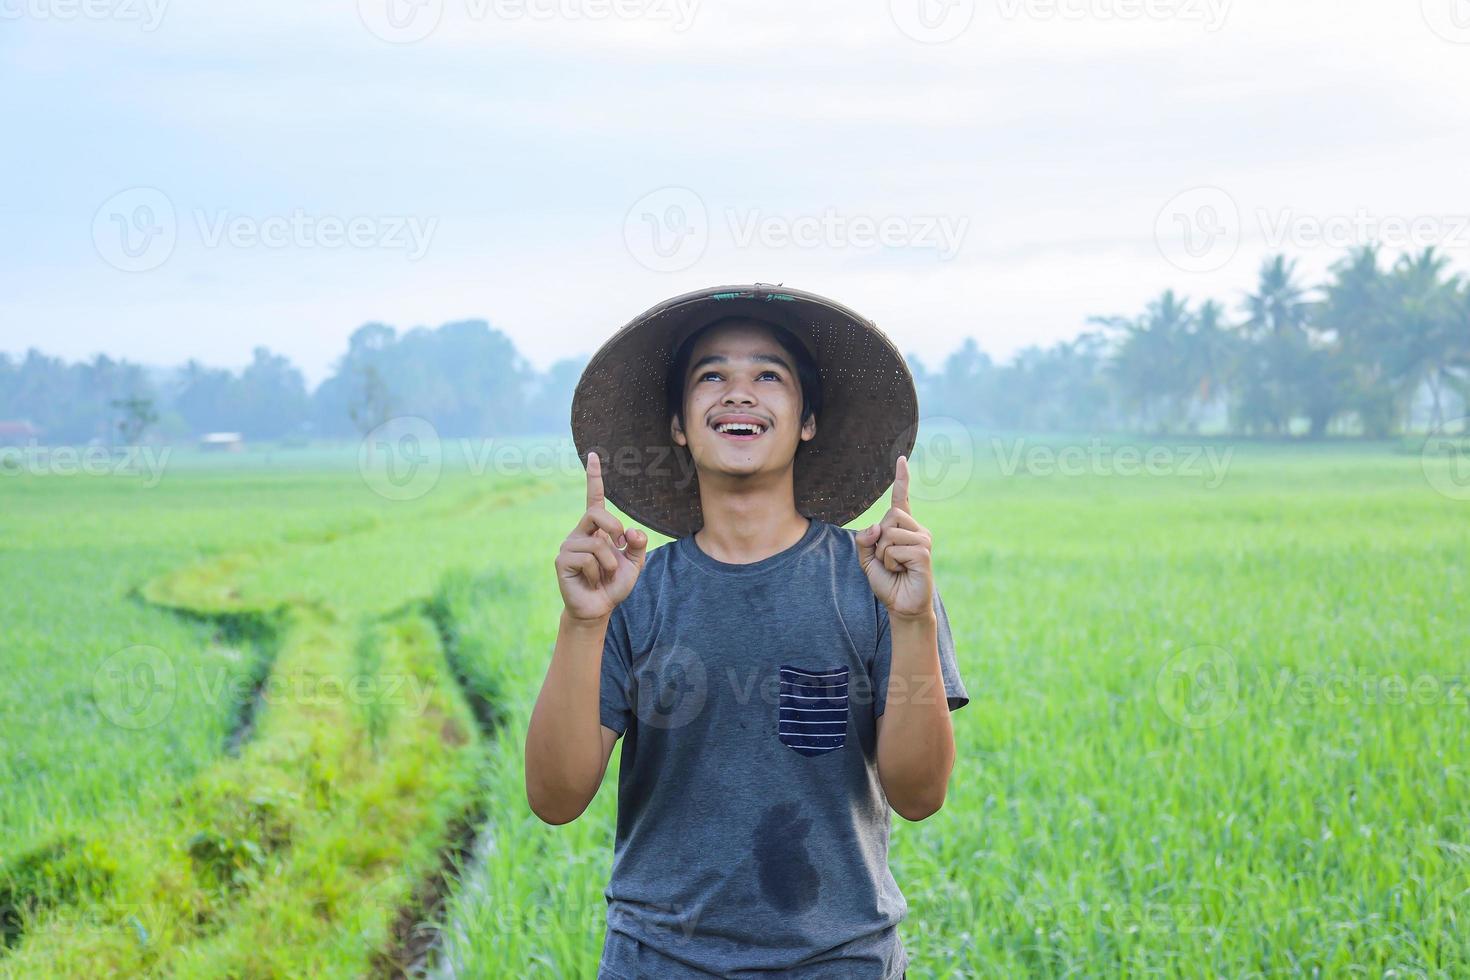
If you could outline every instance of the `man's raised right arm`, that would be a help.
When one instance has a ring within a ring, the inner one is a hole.
[[[612,610],[630,594],[644,561],[649,536],[635,527],[626,531],[606,508],[599,461],[595,453],[587,454],[587,510],[559,550],[555,564],[564,605],[551,661],[531,717],[525,743],[526,788],[529,805],[539,818],[552,825],[570,822],[583,813],[599,788],[618,734],[601,724],[599,706],[603,649]]]

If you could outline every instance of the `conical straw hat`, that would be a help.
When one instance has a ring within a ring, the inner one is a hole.
[[[697,478],[690,453],[671,440],[667,402],[668,375],[679,344],[701,326],[734,315],[782,325],[807,346],[819,369],[823,403],[814,438],[798,447],[794,475],[796,506],[801,513],[841,526],[865,512],[892,483],[897,456],[910,454],[917,434],[918,406],[913,379],[899,350],[872,322],[837,302],[799,290],[759,284],[715,287],[678,296],[654,306],[625,325],[595,353],[580,378],[573,397],[571,419],[574,443],[584,466],[589,450],[598,452],[607,498],[634,521],[671,537],[684,537],[703,526]]]

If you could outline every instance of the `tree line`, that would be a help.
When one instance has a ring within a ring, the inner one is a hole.
[[[1285,255],[1265,260],[1254,289],[1232,306],[1213,299],[1199,304],[1167,290],[1136,316],[1094,316],[1080,336],[1048,347],[1026,347],[1007,363],[996,363],[969,337],[932,372],[912,354],[908,359],[925,416],[947,415],[980,427],[1032,431],[1130,431],[1163,434],[1210,431],[1250,436],[1387,436],[1416,427],[1433,428],[1466,411],[1470,396],[1470,284],[1433,248],[1387,261],[1375,245],[1354,249],[1332,266],[1325,281],[1308,287]],[[352,437],[398,414],[427,417],[446,437],[565,432],[572,393],[587,357],[561,358],[545,372],[534,370],[504,333],[477,319],[401,332],[376,322],[357,329],[330,376],[312,391],[289,359],[261,347],[239,372],[190,362],[178,368],[151,368],[102,356],[70,364],[32,350],[17,360],[0,353],[0,420],[27,420],[47,443],[127,443],[141,438],[182,439],[213,431],[235,431],[254,441]]]
[[[1325,282],[1303,284],[1295,262],[1277,254],[1264,261],[1253,289],[1232,307],[1217,300],[1194,303],[1168,289],[1137,315],[1090,317],[1091,331],[1047,348],[1027,347],[1007,364],[996,365],[969,339],[932,374],[910,357],[927,414],[946,414],[983,427],[1035,431],[1129,431],[1161,434],[1209,431],[1259,437],[1346,435],[1381,438],[1413,429],[1436,429],[1470,411],[1470,282],[1449,270],[1447,257],[1431,248],[1387,262],[1377,246],[1355,248],[1331,266]]]
[[[251,363],[237,371],[207,366],[193,360],[178,368],[150,368],[100,355],[87,362],[67,363],[33,349],[17,360],[0,353],[0,420],[25,420],[40,431],[40,442],[122,444],[145,435],[164,440],[189,439],[208,432],[238,432],[247,440],[301,441],[353,437],[396,415],[426,416],[446,436],[557,432],[566,427],[572,391],[587,358],[561,359],[541,373],[519,354],[510,338],[484,321],[467,321],[401,332],[376,322],[356,329],[331,375],[312,391],[287,357],[256,347]]]

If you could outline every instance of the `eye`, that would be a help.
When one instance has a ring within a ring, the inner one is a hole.
[[[758,375],[758,379],[768,377],[779,382],[781,378],[780,374],[773,370],[768,369],[763,371]],[[718,371],[706,371],[696,379],[701,382],[712,378],[717,379],[721,377]]]

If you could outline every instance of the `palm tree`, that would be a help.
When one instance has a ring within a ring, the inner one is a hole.
[[[1224,395],[1235,354],[1233,339],[1224,322],[1224,306],[1216,300],[1209,300],[1203,304],[1194,320],[1194,328],[1186,334],[1185,362],[1188,366],[1187,375],[1194,388],[1193,398],[1200,408],[1205,408]]]
[[[1398,400],[1385,361],[1394,342],[1388,292],[1377,245],[1356,247],[1331,267],[1331,278],[1322,286],[1323,298],[1318,308],[1317,325],[1330,343],[1336,344],[1343,367],[1342,381],[1344,406],[1354,412],[1365,435],[1382,439],[1392,431],[1398,412]]]
[[[1448,358],[1445,374],[1447,383],[1459,394],[1462,412],[1470,416],[1470,282],[1462,282],[1452,305]]]
[[[1194,325],[1194,315],[1188,310],[1188,301],[1167,290],[1138,317],[1091,317],[1090,321],[1121,333],[1110,367],[1127,405],[1135,411],[1142,425],[1165,432],[1182,420],[1184,407],[1197,388],[1197,380],[1191,372],[1189,335]]]
[[[1390,369],[1406,405],[1410,404],[1414,395],[1422,388],[1427,388],[1431,397],[1430,429],[1443,425],[1443,393],[1447,383],[1453,384],[1455,363],[1461,339],[1461,278],[1457,275],[1444,277],[1448,260],[1431,246],[1416,255],[1402,255],[1389,274],[1387,286],[1389,300],[1393,308],[1393,341],[1385,347],[1390,353]]]
[[[1304,379],[1313,371],[1308,325],[1313,305],[1295,279],[1296,262],[1279,255],[1263,262],[1255,293],[1248,294],[1242,307],[1247,317],[1237,332],[1242,342],[1235,370],[1240,383],[1238,411],[1249,428],[1287,434],[1294,414],[1305,409]]]

